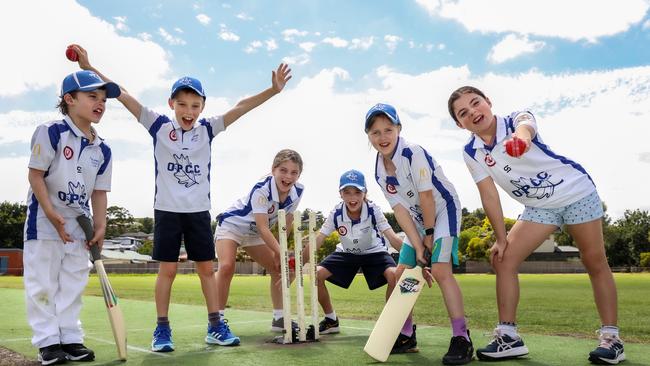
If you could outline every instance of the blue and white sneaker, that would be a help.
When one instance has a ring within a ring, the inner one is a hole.
[[[169,352],[174,351],[174,345],[172,340],[171,329],[169,326],[162,326],[158,325],[153,333],[153,337],[151,347],[152,352]]]
[[[204,341],[208,344],[215,344],[223,346],[236,346],[240,344],[240,338],[234,335],[230,330],[226,320],[220,319],[218,325],[215,327],[208,325],[207,334]]]
[[[495,329],[493,333],[493,340],[484,348],[477,349],[476,354],[479,360],[491,361],[509,359],[527,355],[529,352],[523,341],[520,337],[513,338],[506,334],[502,333],[500,329]]]
[[[608,333],[599,332],[600,345],[597,348],[589,353],[589,361],[595,364],[617,364],[626,359],[624,351],[623,341],[618,336]]]

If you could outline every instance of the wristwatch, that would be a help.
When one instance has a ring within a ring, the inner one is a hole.
[[[434,228],[426,228],[424,232],[425,234],[425,236],[430,236],[434,234]]]

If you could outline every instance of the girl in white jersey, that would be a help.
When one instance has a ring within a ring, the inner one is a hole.
[[[448,352],[443,358],[443,364],[465,364],[472,360],[473,348],[465,320],[462,294],[452,271],[452,263],[458,266],[458,238],[461,220],[461,207],[454,188],[444,175],[441,168],[424,148],[418,145],[410,143],[400,137],[401,123],[394,106],[378,103],[367,112],[365,120],[365,130],[372,145],[377,151],[375,174],[375,178],[394,211],[397,221],[408,237],[400,252],[398,272],[395,276],[400,277],[400,268],[413,267],[418,263],[424,267],[431,266],[431,274],[440,287],[452,325],[452,336]],[[400,337],[409,335],[405,326]]]
[[[379,206],[366,199],[367,190],[363,174],[355,169],[346,172],[340,177],[339,192],[342,199],[329,214],[316,239],[317,247],[321,247],[325,240],[332,232],[337,231],[340,239],[335,251],[327,256],[317,267],[318,298],[326,317],[319,323],[319,334],[339,333],[339,322],[333,307],[325,284],[325,280],[343,288],[348,288],[361,268],[370,291],[387,284],[386,299],[390,296],[395,285],[395,263],[388,251],[386,238],[395,249],[401,249],[402,241],[394,232],[384,216]],[[306,248],[303,252],[303,263],[308,263],[309,257]]]
[[[603,215],[602,204],[590,177],[579,164],[555,153],[544,143],[538,133],[535,119],[530,112],[515,112],[505,117],[495,116],[491,110],[491,101],[477,88],[466,86],[453,91],[448,101],[449,112],[458,126],[471,132],[470,141],[464,146],[464,159],[478,187],[484,208],[494,230],[496,241],[490,250],[490,259],[497,276],[497,297],[499,320],[492,342],[485,347],[477,350],[478,359],[495,360],[516,357],[527,354],[528,350],[516,330],[516,310],[519,298],[518,267],[539,245],[561,226],[565,225],[579,248],[582,261],[588,271],[601,321],[600,345],[588,355],[591,362],[613,364],[625,359],[622,342],[618,336],[617,317],[617,291],[605,254],[601,220]],[[495,182],[513,198],[525,205],[524,211],[510,231],[506,233],[500,201]],[[503,147],[517,139],[524,141],[524,154],[516,158],[507,154]]]
[[[254,185],[250,192],[217,217],[218,226],[215,233],[215,243],[218,260],[217,283],[218,306],[222,318],[228,298],[231,281],[234,274],[237,248],[242,248],[256,262],[264,267],[271,277],[270,288],[274,315],[271,330],[277,332],[283,332],[282,303],[280,268],[280,249],[278,241],[270,229],[277,221],[278,210],[283,209],[287,211],[287,227],[292,227],[293,213],[298,207],[304,188],[298,181],[303,168],[302,157],[294,150],[285,149],[277,153],[272,163],[272,174]]]

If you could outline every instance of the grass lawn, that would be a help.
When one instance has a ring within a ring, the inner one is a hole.
[[[229,364],[229,359],[240,364],[291,364],[286,357],[326,364],[373,363],[362,351],[367,336],[383,306],[383,290],[369,292],[362,277],[357,277],[349,290],[328,286],[343,328],[342,334],[327,337],[317,345],[279,346],[266,343],[273,335],[268,332],[271,305],[268,293],[269,276],[237,276],[232,282],[229,309],[225,312],[236,334],[242,337],[243,347],[214,349],[202,344],[206,319],[199,281],[195,275],[179,275],[174,285],[170,318],[179,351],[163,356],[146,352],[156,317],[152,294],[155,275],[110,275],[111,282],[122,302],[129,330],[130,361],[142,364],[170,364],[182,360],[182,364],[200,364],[215,361]],[[510,362],[506,364],[553,365],[586,364],[586,353],[595,346],[595,332],[599,323],[587,275],[580,274],[560,275],[521,275],[520,330],[531,350],[531,359]],[[650,274],[616,274],[616,280],[619,292],[619,321],[630,365],[650,365],[650,354],[644,351],[650,343]],[[449,324],[439,290],[435,287],[422,293],[415,309],[421,354],[390,357],[391,363],[438,362],[446,350],[449,334]],[[457,275],[463,291],[467,316],[476,346],[482,346],[489,339],[482,334],[490,331],[496,319],[494,275]],[[7,330],[0,337],[0,344],[34,358],[35,352],[29,342],[30,332],[25,319],[21,277],[0,277],[0,295],[3,299],[0,323]],[[115,356],[97,278],[90,278],[82,318],[88,337],[88,342],[100,351],[102,362],[109,362]],[[270,351],[261,354],[257,350]]]

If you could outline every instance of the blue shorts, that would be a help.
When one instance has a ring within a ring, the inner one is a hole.
[[[342,288],[349,288],[360,268],[363,273],[370,291],[382,286],[387,283],[384,273],[386,269],[397,266],[388,252],[382,252],[366,254],[356,254],[341,252],[333,252],[319,264],[333,274],[326,280]]]
[[[443,237],[435,240],[433,245],[430,264],[439,263],[448,263],[451,261],[455,266],[459,266],[458,251],[458,245],[459,239],[456,237]],[[415,249],[405,242],[400,251],[399,263],[411,267],[416,266],[416,254]]]
[[[555,208],[537,208],[529,206],[525,206],[524,212],[520,215],[519,220],[558,226],[578,224],[592,221],[600,218],[604,215],[602,203],[596,190],[595,191],[587,196],[573,203],[563,207]]]
[[[207,261],[215,260],[215,248],[212,237],[210,212],[206,211],[193,213],[180,213],[157,210],[154,210],[154,243],[152,259],[164,262],[177,262],[180,252],[181,242],[184,241],[188,259],[196,262]]]

